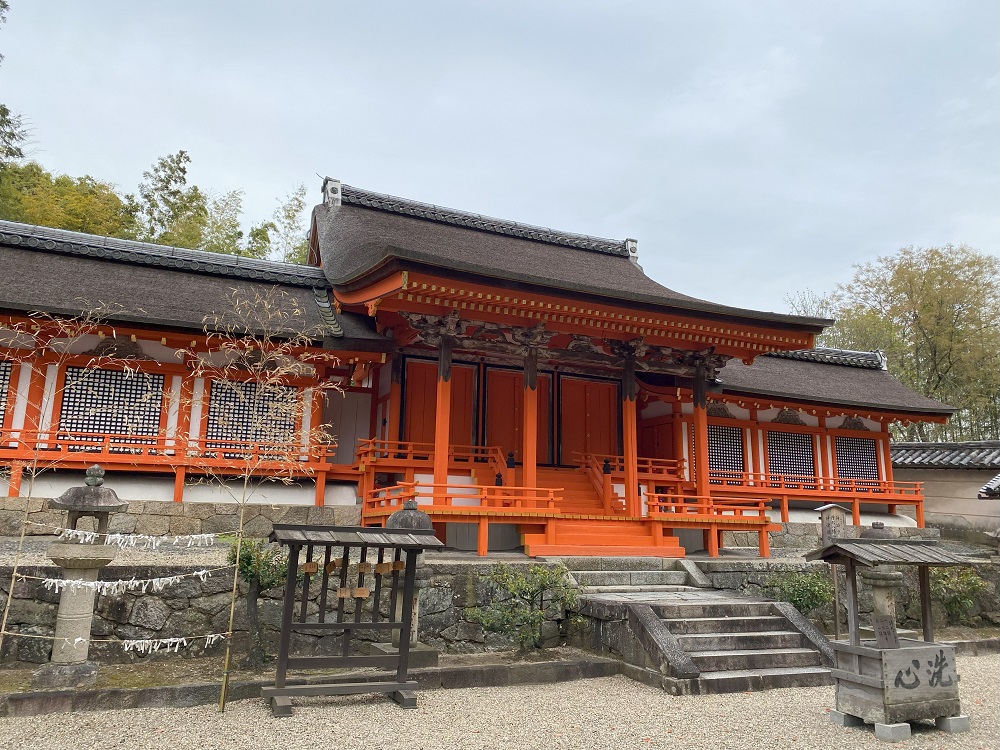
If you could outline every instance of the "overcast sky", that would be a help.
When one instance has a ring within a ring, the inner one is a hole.
[[[728,305],[785,311],[787,294],[807,288],[823,293],[850,276],[851,266],[904,246],[964,243],[1000,255],[1000,2],[923,1],[751,2],[566,0],[319,2],[101,2],[12,0],[7,25],[0,32],[0,101],[26,116],[33,131],[32,155],[52,171],[92,175],[132,191],[155,158],[184,148],[192,156],[191,181],[212,192],[245,189],[248,218],[262,220],[295,185],[305,182],[311,202],[318,202],[321,174],[367,189],[528,223],[612,238],[636,237],[645,272],[673,289]]]

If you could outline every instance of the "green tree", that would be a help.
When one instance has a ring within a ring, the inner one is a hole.
[[[150,170],[143,173],[144,180],[139,186],[137,200],[133,195],[126,196],[126,201],[138,219],[138,238],[145,241],[185,248],[196,249],[201,247],[208,217],[208,202],[205,194],[196,186],[187,186],[187,166],[191,161],[186,151],[181,150],[174,154],[159,158]]]
[[[300,184],[290,193],[274,212],[273,217],[271,241],[271,257],[277,260],[305,265],[308,258],[308,242],[304,219],[306,207],[306,187]]]
[[[960,409],[947,425],[931,426],[921,423],[898,429],[898,437],[910,440],[976,440],[1000,438],[1000,259],[964,245],[926,248],[910,247],[855,267],[853,278],[822,298],[808,292],[788,300],[796,312],[834,316],[838,322],[820,338],[819,345],[861,350],[882,350],[887,354],[890,372],[912,389]]]
[[[487,631],[502,634],[517,640],[523,649],[544,647],[543,624],[547,621],[560,622],[566,618],[566,611],[576,606],[578,599],[578,590],[569,583],[567,569],[562,565],[553,566],[537,565],[519,566],[497,563],[478,576],[485,589],[485,600],[482,606],[467,610],[468,620],[480,625]]]
[[[270,221],[251,227],[245,238],[241,226],[244,191],[236,190],[212,200],[208,208],[200,249],[212,252],[263,259],[271,253],[271,233],[275,227]]]
[[[0,104],[0,171],[8,165],[24,157],[23,145],[27,139],[27,131],[21,116],[13,112],[4,104]],[[9,8],[8,0],[0,0],[0,25],[6,22],[6,15]],[[4,55],[0,54],[0,62]]]
[[[135,231],[135,220],[128,205],[118,196],[113,185],[99,181],[88,175],[78,178],[62,175],[55,176],[35,162],[9,164],[0,169],[0,218],[9,220],[113,237],[131,237]]]
[[[281,548],[262,539],[244,539],[241,545],[233,544],[229,548],[228,563],[236,565],[237,574],[247,584],[246,603],[247,622],[251,638],[251,642],[245,664],[252,668],[259,668],[265,665],[267,657],[267,643],[259,618],[259,599],[264,591],[282,585],[285,581],[287,569],[287,556]]]

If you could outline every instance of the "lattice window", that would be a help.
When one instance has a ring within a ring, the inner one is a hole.
[[[12,367],[11,363],[6,361],[0,361],[0,427],[4,422],[5,412],[11,377]]]
[[[123,436],[118,442],[133,444],[153,442],[140,437],[159,435],[164,383],[164,375],[128,371],[67,367],[59,420],[59,432]],[[70,439],[87,441],[93,438],[70,435]]]
[[[299,393],[295,387],[250,382],[211,381],[206,437],[210,442],[209,447],[226,447],[234,443],[263,443],[287,446],[295,442],[296,417],[299,410]]]
[[[742,475],[745,469],[743,430],[739,427],[715,425],[708,425],[707,431],[708,439],[708,445],[709,469],[713,484],[721,484],[722,478],[731,477],[735,474]],[[734,484],[741,483],[735,480]]]
[[[879,470],[876,441],[874,439],[836,436],[835,442],[838,476],[845,478],[879,481]]]
[[[767,432],[768,465],[770,473],[795,476],[815,476],[815,466],[812,435],[772,430]]]

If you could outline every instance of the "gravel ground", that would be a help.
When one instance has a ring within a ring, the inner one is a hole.
[[[0,720],[0,748],[27,750],[101,750],[107,748],[174,750],[229,748],[358,748],[416,750],[543,748],[598,749],[669,747],[681,750],[751,750],[756,747],[782,750],[887,748],[875,738],[871,727],[846,728],[833,725],[826,716],[835,696],[833,687],[790,689],[751,693],[677,698],[621,677],[544,685],[420,692],[418,710],[406,712],[381,695],[299,700],[291,718],[273,719],[261,700],[232,702],[222,716],[214,706],[180,709],[149,709]],[[973,729],[970,733],[949,735],[921,725],[903,746],[908,750],[950,748],[965,750],[1000,749],[1000,655],[961,659],[963,710],[971,717]]]
[[[217,541],[211,547],[204,547],[163,544],[156,550],[144,550],[136,548],[129,548],[122,550],[112,547],[116,552],[116,557],[111,566],[153,565],[218,567],[226,564],[226,556],[230,543]],[[20,565],[54,565],[46,553],[48,546],[56,540],[56,536],[34,536],[25,538],[20,559]],[[13,564],[19,541],[17,537],[0,537],[0,564],[7,565]]]

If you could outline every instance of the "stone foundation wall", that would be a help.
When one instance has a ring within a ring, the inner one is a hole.
[[[816,572],[829,576],[831,568],[824,562],[794,563],[783,561],[744,561],[720,560],[699,560],[698,565],[715,587],[736,590],[755,596],[768,596],[769,579],[776,575]],[[975,596],[959,624],[976,627],[1000,626],[1000,563],[978,563],[971,566],[976,575],[986,583],[986,587]],[[916,568],[912,566],[898,566],[904,575],[905,588],[895,591],[897,625],[902,628],[919,630],[921,626],[920,602]],[[802,613],[825,632],[834,632],[834,611],[832,603]],[[859,580],[859,608],[862,622],[870,622],[873,607],[871,590]],[[932,597],[933,626],[938,629],[948,624],[948,617],[942,602]],[[843,567],[837,565],[840,602],[846,601],[846,584]],[[846,629],[846,609],[841,605],[839,612],[841,623]]]
[[[781,523],[782,531],[770,533],[769,538],[772,549],[812,550],[820,547],[820,525],[816,523],[791,523]],[[723,546],[740,547],[757,547],[757,532],[724,532]],[[942,533],[937,528],[891,527],[900,538],[916,538],[939,539]],[[856,536],[857,528],[849,525],[848,530],[851,536]]]
[[[156,654],[151,658],[183,658],[218,652],[226,647],[224,641],[206,650],[204,635],[228,631],[232,582],[231,571],[216,572],[204,582],[193,576],[158,593],[98,596],[91,638],[116,640],[190,637],[190,645],[176,654]],[[490,563],[474,562],[436,562],[434,551],[423,556],[418,570],[419,604],[419,640],[445,653],[465,653],[510,649],[516,645],[510,638],[488,633],[467,618],[467,609],[485,603],[485,588],[477,575]],[[40,580],[24,580],[16,582],[7,626],[10,631],[37,636],[53,636],[59,595],[45,589]],[[42,638],[5,637],[0,661],[48,662],[52,642]],[[282,611],[282,588],[265,591],[259,602],[259,616],[273,655],[276,651]],[[99,579],[145,579],[192,572],[194,567],[115,566],[101,570]],[[338,636],[319,637],[306,632],[293,634],[293,650],[306,655],[334,653],[341,643]],[[128,662],[148,658],[125,652],[119,643],[93,643],[90,648],[91,659],[107,663]],[[235,621],[236,657],[246,652],[249,642],[245,606],[245,586],[241,582]],[[60,569],[53,566],[21,566],[20,573],[45,578],[61,577]],[[0,605],[6,600],[11,575],[11,566],[0,567]],[[559,639],[559,625],[554,619],[544,624],[543,633],[555,645]],[[384,633],[358,631],[357,640],[386,641]],[[347,615],[353,618],[353,600],[349,600]],[[310,608],[314,614],[317,607],[314,601]]]
[[[145,501],[130,501],[126,511],[112,515],[110,531],[116,533],[130,533],[153,535],[182,535],[208,533],[232,533],[237,530],[239,507],[236,503],[216,503]],[[358,525],[360,521],[360,505],[346,506],[322,506],[260,505],[251,503],[245,506],[244,528],[247,536],[265,538],[270,535],[273,523],[329,525]],[[0,536],[19,536],[27,508],[27,535],[50,535],[54,533],[50,527],[62,527],[66,521],[65,511],[48,511],[48,499],[4,498],[0,500]],[[84,519],[82,523],[92,523],[92,519]]]

